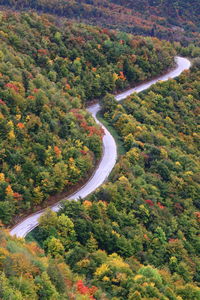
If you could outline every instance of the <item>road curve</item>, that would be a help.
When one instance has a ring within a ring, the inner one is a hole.
[[[117,158],[117,147],[114,139],[107,129],[97,120],[96,115],[100,108],[100,104],[96,104],[89,107],[88,110],[92,115],[97,123],[101,125],[104,130],[105,134],[103,138],[103,147],[104,149],[101,161],[100,162],[92,177],[88,181],[87,183],[76,192],[66,198],[71,200],[73,199],[77,200],[80,198],[84,198],[88,195],[94,191],[106,180],[113,168],[116,162]],[[184,70],[188,70],[190,68],[191,64],[189,60],[185,58],[179,57],[175,57],[176,64],[176,68],[166,74],[161,76],[156,79],[151,80],[146,83],[141,84],[136,87],[119,94],[116,96],[116,100],[119,101],[124,99],[130,95],[135,92],[140,92],[148,88],[155,83],[159,81],[165,81],[171,78],[174,78],[180,75]],[[22,238],[24,237],[31,231],[38,226],[38,220],[40,216],[44,213],[44,209],[38,212],[31,215],[23,220],[10,230],[10,234],[13,236],[15,235]],[[52,210],[57,212],[60,207],[60,202],[50,207]]]

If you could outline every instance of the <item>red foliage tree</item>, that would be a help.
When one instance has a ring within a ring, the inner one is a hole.
[[[96,293],[97,289],[97,287],[93,286],[90,288],[84,285],[82,281],[83,280],[79,280],[79,282],[78,280],[76,284],[77,290],[78,292],[83,295],[88,295],[91,300],[95,300],[94,295]]]

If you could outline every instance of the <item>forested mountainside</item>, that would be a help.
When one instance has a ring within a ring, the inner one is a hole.
[[[101,139],[104,133],[95,123],[91,116],[84,110],[84,106],[93,100],[103,96],[107,92],[128,87],[130,83],[135,83],[161,73],[173,64],[174,50],[168,42],[161,42],[157,39],[142,38],[92,27],[66,22],[62,28],[58,28],[53,21],[45,17],[40,17],[36,14],[3,12],[0,16],[1,20],[0,27],[0,100],[0,138],[1,146],[0,157],[1,161],[0,180],[0,219],[5,224],[9,224],[14,216],[34,208],[42,206],[49,197],[56,194],[64,189],[68,191],[72,186],[90,174],[97,161],[101,156]]]
[[[29,8],[37,10],[41,12],[52,13],[57,15],[76,19],[88,23],[121,30],[137,34],[142,34],[154,36],[165,39],[181,41],[182,43],[186,43],[194,41],[199,44],[200,34],[200,4],[199,0],[136,0],[116,0],[77,0],[73,1],[53,0],[48,1],[44,0],[24,1],[26,0],[0,0],[0,4],[11,7],[14,9],[25,9]]]
[[[167,268],[156,269],[155,267],[148,265],[143,265],[133,256],[127,259],[116,253],[109,254],[102,250],[98,249],[98,245],[92,234],[85,246],[80,247],[73,237],[74,233],[73,223],[67,217],[62,215],[58,217],[51,213],[49,216],[49,222],[43,222],[42,228],[49,228],[53,229],[55,225],[60,238],[52,238],[47,242],[49,255],[45,256],[44,251],[36,244],[32,242],[28,243],[22,240],[11,237],[3,230],[0,231],[0,298],[3,300],[27,300],[31,299],[36,300],[107,300],[111,299],[115,300],[119,299],[126,300],[144,299],[175,300],[198,300],[200,291],[198,287],[190,283],[187,279],[183,279],[177,274],[172,276]],[[75,256],[69,251],[65,257],[64,253],[70,238],[76,245],[77,250]],[[84,207],[79,206],[86,217],[90,214],[92,208],[85,204]],[[104,202],[97,204],[98,210],[101,214],[105,214],[106,210]],[[177,263],[175,255],[171,261],[171,268],[175,268]],[[71,270],[69,265],[65,263],[66,259],[73,267],[74,271]],[[113,231],[113,237],[117,235],[116,231]],[[169,251],[173,253],[173,248]]]
[[[199,104],[200,92],[199,49],[191,45],[184,49],[176,42],[176,48],[183,54],[197,57],[193,69],[184,73],[178,79],[156,84],[150,90],[138,95],[134,94],[119,105],[108,92],[113,93],[164,72],[173,66],[175,51],[171,43],[155,38],[136,36],[116,31],[76,23],[65,19],[25,12],[12,12],[5,10],[0,13],[0,208],[0,299],[5,300],[112,300],[200,300],[199,225],[200,221],[199,202]],[[175,38],[170,26],[183,26],[186,41],[198,38],[198,14],[187,6],[188,1],[177,1],[165,10],[170,1],[75,1],[9,1],[0,0],[0,4],[8,5],[15,9],[33,8],[37,10],[69,17],[114,28],[123,28],[127,31]],[[102,116],[116,131],[123,145],[124,155],[120,157],[108,181],[91,196],[79,201],[64,202],[59,213],[48,210],[40,219],[40,226],[28,237],[28,241],[10,236],[4,225],[10,225],[24,215],[47,205],[60,196],[62,191],[68,192],[88,178],[101,156],[103,132],[86,110],[86,106],[101,99]]]
[[[198,25],[199,19],[199,14],[200,4],[198,0],[175,0],[177,1],[171,0],[133,0],[135,1],[127,0],[112,0],[109,2],[113,2],[122,6],[135,9],[142,13],[144,12],[148,15],[156,15],[160,17],[165,17],[169,24],[178,24],[185,21],[186,22],[192,21]]]
[[[200,222],[199,201],[200,186],[199,175],[200,166],[199,161],[199,129],[200,71],[195,66],[192,71],[188,71],[181,75],[179,79],[157,84],[148,91],[139,95],[132,95],[119,105],[112,96],[107,95],[102,102],[104,116],[122,137],[126,154],[120,158],[113,171],[109,181],[100,188],[90,198],[77,202],[65,201],[59,214],[49,211],[40,219],[40,226],[34,230],[33,235],[48,255],[55,257],[62,257],[72,270],[103,291],[109,299],[173,299],[198,300],[200,296],[199,226]],[[140,264],[145,265],[142,269]]]

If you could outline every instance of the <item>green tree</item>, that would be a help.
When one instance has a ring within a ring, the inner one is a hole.
[[[115,109],[117,106],[118,105],[116,100],[113,95],[109,94],[107,94],[107,95],[103,97],[100,103],[101,105],[102,111],[105,113],[112,113]]]
[[[57,291],[56,290],[55,286],[52,284],[48,275],[46,272],[43,272],[40,277],[39,275],[35,280],[36,286],[37,284],[38,289],[37,293],[40,300],[41,299],[48,300],[59,299],[59,295]]]
[[[53,257],[58,257],[63,255],[64,251],[64,247],[60,240],[61,239],[58,239],[54,237],[51,237],[45,241],[44,246],[47,250],[47,253],[51,255]]]

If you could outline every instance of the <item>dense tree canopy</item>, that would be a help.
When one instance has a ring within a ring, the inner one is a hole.
[[[200,299],[199,228],[200,217],[199,206],[199,107],[200,93],[199,48],[193,45],[183,48],[176,42],[176,49],[184,55],[195,57],[193,70],[185,72],[176,80],[160,82],[144,93],[131,96],[119,105],[111,94],[164,72],[168,68],[173,66],[174,49],[170,43],[153,38],[137,36],[76,23],[48,16],[39,16],[35,13],[21,13],[5,11],[0,13],[0,195],[0,219],[7,225],[25,212],[47,205],[47,201],[64,190],[68,192],[90,174],[101,156],[101,141],[103,132],[84,108],[93,101],[101,99],[102,115],[118,134],[125,154],[120,157],[108,181],[92,195],[85,200],[64,202],[58,214],[49,210],[39,219],[40,225],[28,238],[29,242],[9,236],[0,223],[0,300],[40,299],[59,300],[67,299],[72,300],[135,300],[139,299],[180,300],[196,300]],[[118,23],[128,31],[133,31],[131,23],[136,31],[169,38],[168,26],[181,24],[186,31],[194,28],[194,36],[198,37],[198,16],[188,5],[189,1],[169,1],[29,1],[0,1],[15,8],[26,8],[27,4],[38,10],[78,18],[94,22],[110,23],[114,29]],[[141,2],[148,10],[141,11]],[[35,239],[38,245],[29,240]],[[137,14],[133,14],[133,7]]]
[[[63,23],[61,27],[57,27],[54,19],[27,13],[22,14],[5,12],[0,15],[1,20],[0,29],[0,138],[0,219],[7,225],[15,215],[38,206],[42,206],[49,197],[65,189],[68,191],[75,183],[79,182],[88,175],[101,155],[101,140],[103,132],[94,122],[90,115],[82,108],[91,101],[103,96],[107,92],[127,87],[130,83],[140,81],[160,73],[173,63],[174,50],[168,42],[161,42],[156,39],[137,37],[68,22]]]
[[[120,299],[174,299],[197,300],[200,295],[199,284],[200,280],[199,273],[200,269],[199,258],[199,224],[200,220],[199,203],[199,169],[199,113],[200,87],[199,78],[200,72],[197,67],[193,67],[192,71],[186,71],[176,80],[158,83],[149,90],[138,95],[134,94],[126,99],[122,104],[117,104],[111,96],[107,95],[102,102],[104,116],[111,125],[117,130],[123,141],[126,154],[120,157],[113,171],[109,182],[105,184],[88,199],[77,202],[64,202],[63,207],[58,215],[48,212],[40,219],[40,226],[34,231],[34,236],[46,251],[53,256],[58,252],[62,250],[62,255],[74,271],[85,276],[90,282],[103,290],[109,298],[116,297]],[[66,223],[71,222],[70,230],[64,238],[59,228],[59,218],[66,216]],[[58,250],[52,250],[52,242],[55,238],[63,247],[58,246]],[[153,279],[154,285],[148,281],[151,287],[146,289],[148,285],[142,276]],[[170,285],[168,279],[172,280],[175,290]],[[133,274],[136,269],[138,273],[134,278]],[[147,266],[140,268],[138,263]],[[162,276],[166,279],[164,284]],[[102,258],[100,263],[100,253]]]
[[[0,0],[0,4],[8,6],[17,9],[25,9],[29,8],[47,13],[49,13],[64,17],[76,19],[85,23],[93,24],[120,30],[137,34],[156,36],[163,39],[182,41],[183,44],[194,41],[199,43],[200,35],[200,19],[199,14],[200,8],[200,4],[199,0],[126,0],[75,0],[71,1],[55,0],[34,0],[29,1],[23,0]]]

